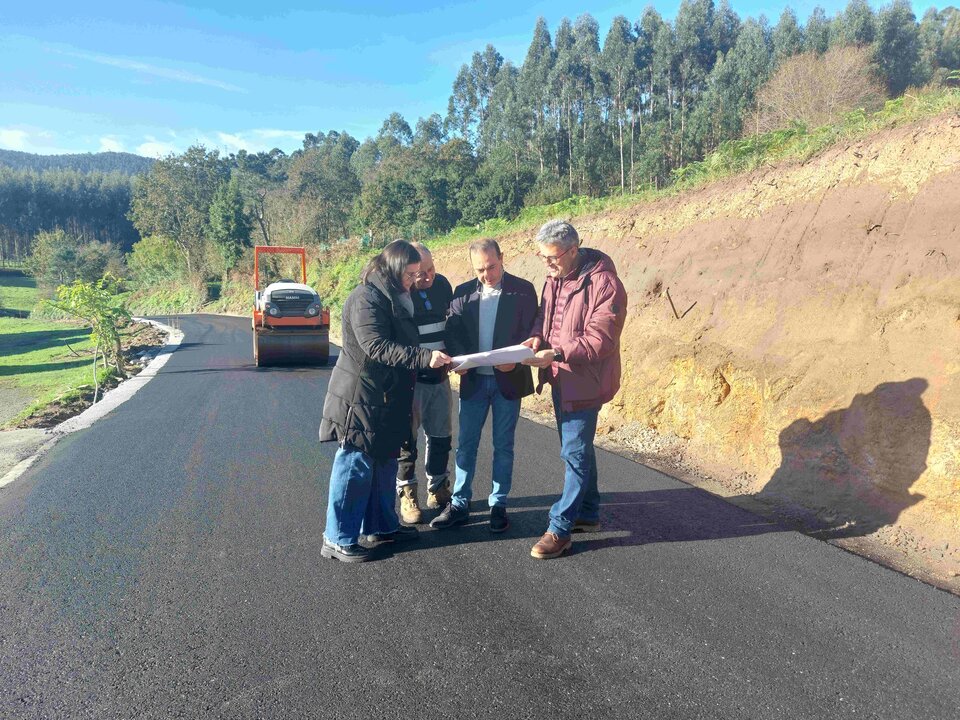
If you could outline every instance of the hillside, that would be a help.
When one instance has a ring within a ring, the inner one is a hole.
[[[146,173],[154,163],[152,159],[129,153],[119,152],[110,152],[52,155],[44,155],[0,149],[0,165],[10,167],[17,170],[31,170],[39,172],[57,169],[69,169],[85,173],[96,172],[107,173],[116,172],[128,175],[134,175]]]
[[[624,388],[601,416],[602,433],[650,462],[663,462],[719,493],[776,508],[818,534],[879,555],[903,567],[903,555],[919,554],[930,561],[926,569],[907,568],[951,584],[960,572],[960,156],[960,115],[954,112],[828,150],[809,161],[768,168],[634,208],[572,219],[585,242],[612,255],[630,294],[629,313],[623,340]],[[541,285],[545,273],[533,254],[532,231],[500,237],[509,270]],[[470,269],[463,248],[439,247],[435,253],[438,268],[455,282],[468,278]]]

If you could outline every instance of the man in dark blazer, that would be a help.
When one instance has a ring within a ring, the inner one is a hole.
[[[437,528],[447,528],[467,522],[480,435],[488,413],[492,409],[492,435],[494,451],[492,470],[492,491],[489,497],[491,532],[504,532],[509,526],[506,504],[512,481],[514,454],[514,438],[522,398],[533,393],[533,383],[530,368],[520,363],[494,367],[473,368],[460,376],[459,433],[456,455],[456,478],[453,494],[449,503],[430,525]],[[486,351],[519,344],[527,339],[538,310],[536,290],[529,281],[504,272],[501,249],[494,239],[482,239],[470,244],[469,255],[477,279],[466,282],[456,288],[447,321],[447,353],[452,356]]]

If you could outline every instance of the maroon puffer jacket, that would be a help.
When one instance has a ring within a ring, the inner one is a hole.
[[[619,389],[621,372],[620,351],[620,337],[626,318],[627,296],[611,257],[595,249],[580,248],[581,261],[578,270],[564,279],[547,278],[543,288],[539,312],[530,335],[542,338],[545,346],[563,350],[564,361],[540,370],[537,392],[541,391],[544,382],[559,388],[563,411],[572,411],[598,407],[612,399]]]

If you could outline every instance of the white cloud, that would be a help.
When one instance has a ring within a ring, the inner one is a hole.
[[[124,150],[123,145],[115,138],[110,136],[100,137],[100,145],[99,152],[123,152]]]
[[[253,153],[271,150],[279,145],[286,151],[299,148],[307,131],[266,128],[259,128],[231,133],[221,131],[215,132],[215,140],[204,144],[234,153],[242,149],[248,152]]]
[[[24,130],[12,128],[0,128],[0,147],[11,150],[24,151],[29,151],[30,144],[29,141],[29,134]]]
[[[229,83],[195,74],[187,71],[155,65],[127,58],[55,49],[50,48],[55,52],[91,62],[110,66],[179,82],[204,85],[231,92],[246,93],[245,89]]]
[[[145,142],[136,147],[136,153],[143,156],[157,158],[178,152],[178,148],[173,144],[169,142],[159,141],[155,137],[147,135]]]

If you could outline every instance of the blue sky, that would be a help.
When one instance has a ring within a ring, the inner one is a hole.
[[[398,110],[413,127],[418,117],[446,112],[447,99],[459,66],[490,42],[508,59],[521,64],[537,18],[545,17],[553,33],[562,18],[589,12],[600,24],[602,40],[612,18],[620,13],[635,21],[648,3],[672,20],[680,0],[645,2],[568,1],[406,2],[243,2],[51,2],[4,2],[0,23],[0,148],[47,154],[120,150],[154,157],[180,151],[197,142],[222,151],[296,150],[305,132],[343,130],[360,139],[375,134],[388,114]],[[784,2],[732,0],[733,9],[743,18],[766,14],[774,23],[787,4],[794,9],[803,23],[818,3],[832,17],[847,0]],[[912,7],[919,18],[929,6],[945,7],[953,3],[915,0]]]

